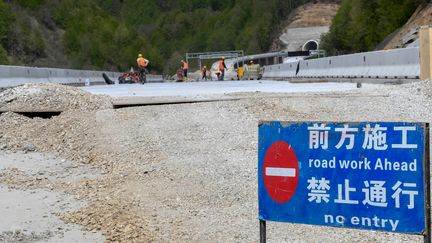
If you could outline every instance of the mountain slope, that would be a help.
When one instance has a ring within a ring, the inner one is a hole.
[[[303,44],[307,41],[313,39],[318,40],[322,34],[328,32],[329,26],[339,7],[338,1],[333,2],[328,2],[308,3],[300,6],[292,11],[289,15],[286,21],[282,23],[283,30],[278,39],[275,39],[272,45],[272,50],[277,51],[285,50],[288,51],[294,51],[301,50]]]
[[[287,17],[291,9],[312,0],[191,0],[155,0],[113,0],[109,1],[95,0],[26,0],[6,1],[0,0],[0,63],[41,66],[94,69],[123,70],[135,64],[136,55],[141,52],[150,60],[151,70],[168,73],[173,72],[186,52],[219,51],[241,49],[249,54],[267,51],[271,44],[277,24]]]
[[[432,4],[423,4],[419,6],[408,21],[400,28],[383,48],[384,49],[388,49],[399,48],[403,46],[403,41],[405,36],[411,33],[421,26],[426,25],[432,25]]]
[[[322,38],[322,47],[326,50],[329,55],[349,53],[374,50],[375,48],[385,37],[399,28],[407,21],[418,6],[427,0],[381,0],[377,1],[363,0],[343,0],[341,6],[332,22],[329,33]]]

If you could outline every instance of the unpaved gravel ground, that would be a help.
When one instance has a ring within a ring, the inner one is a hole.
[[[68,166],[54,166],[41,180],[33,167],[17,163],[17,169],[12,169],[10,164],[0,171],[0,185],[23,190],[49,188],[58,193],[64,193],[87,202],[82,208],[58,214],[64,222],[78,224],[88,231],[101,233],[106,241],[139,242],[257,242],[259,238],[257,214],[257,126],[259,120],[312,121],[432,121],[432,82],[425,82],[398,86],[366,85],[359,90],[335,93],[265,94],[248,94],[249,98],[229,101],[125,108],[121,109],[70,110],[50,119],[29,118],[13,113],[3,113],[0,117],[0,148],[6,153],[30,153],[34,151],[59,157],[63,163],[73,163],[75,171],[65,178],[48,176],[64,174]],[[268,242],[421,242],[422,238],[417,236],[357,230],[268,222]],[[97,170],[94,177],[76,177],[77,171]]]
[[[105,239],[100,232],[85,232],[79,224],[67,224],[61,220],[61,214],[88,206],[85,202],[56,189],[55,184],[72,183],[86,179],[93,179],[100,173],[97,169],[53,156],[32,152],[9,152],[2,150],[0,154],[0,213],[1,217],[0,224],[0,242],[101,242]]]

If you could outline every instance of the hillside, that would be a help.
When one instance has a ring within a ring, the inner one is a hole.
[[[321,46],[331,55],[368,51],[374,50],[378,44],[384,40],[389,34],[395,31],[406,23],[418,6],[429,1],[424,0],[383,0],[379,1],[361,0],[343,0],[341,6],[333,20],[328,34],[323,37]]]
[[[393,37],[385,45],[382,49],[388,49],[399,48],[403,46],[403,41],[405,36],[413,32],[421,26],[426,25],[432,25],[432,4],[423,4],[419,6],[411,17],[401,28],[397,30]]]
[[[337,12],[339,8],[339,4],[335,3],[315,3],[311,2],[313,3],[308,3],[300,6],[291,12],[288,20],[289,24],[288,27],[291,28],[307,27],[324,26],[329,26],[331,23],[333,18]]]
[[[322,34],[328,32],[329,27],[333,18],[337,12],[340,5],[338,1],[332,2],[313,2],[302,5],[293,10],[283,24],[283,30],[277,39],[275,39],[272,45],[272,51],[278,51],[282,50],[289,51],[297,51],[302,49],[302,45],[307,41],[312,39],[319,40]]]
[[[136,55],[141,51],[149,60],[153,71],[169,73],[176,69],[185,52],[217,51],[242,49],[248,54],[264,52],[268,50],[278,29],[274,27],[287,17],[291,10],[312,0],[289,1],[283,0],[196,0],[192,1],[180,0],[153,1],[149,0],[131,0],[127,1],[117,0],[106,1],[98,0],[24,0],[8,1],[0,0],[0,63],[4,64],[93,69],[124,70],[135,63]]]
[[[246,54],[251,54],[282,49],[281,45],[276,41],[288,25],[290,28],[328,25],[335,10],[340,7],[332,21],[329,33],[322,40],[321,45],[329,55],[373,50],[388,35],[404,25],[416,9],[427,0],[383,0],[379,1],[359,0],[252,0],[195,0],[191,1],[181,0],[152,1],[148,0],[111,0],[107,1],[97,0],[0,0],[0,64],[122,71],[135,64],[136,55],[141,52],[149,59],[152,71],[162,73],[173,73],[186,52],[194,52],[232,50],[244,50]],[[419,11],[418,15],[425,16],[410,22],[416,26],[424,22],[428,24],[428,11]],[[398,39],[412,29],[408,24],[397,33]],[[390,43],[386,48],[396,47],[398,43]],[[321,6],[312,11],[310,6]],[[197,66],[192,63],[191,67]]]

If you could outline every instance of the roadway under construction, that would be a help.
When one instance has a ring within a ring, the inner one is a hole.
[[[429,81],[400,85],[365,84],[360,90],[353,84],[330,83],[310,84],[285,84],[278,82],[261,83],[252,81],[247,83],[228,82],[226,87],[219,86],[221,82],[208,83],[211,88],[199,83],[173,84],[124,85],[117,91],[95,86],[83,89],[118,97],[94,95],[76,88],[57,85],[27,85],[7,90],[0,94],[2,108],[21,107],[31,103],[34,109],[41,107],[56,108],[62,111],[50,118],[30,117],[11,112],[3,112],[0,116],[0,169],[0,193],[3,199],[0,205],[0,213],[6,216],[0,223],[2,241],[54,241],[75,240],[81,242],[122,241],[145,242],[228,242],[234,239],[243,242],[258,241],[257,212],[257,125],[260,120],[306,121],[358,121],[371,120],[392,121],[396,120],[427,121],[432,119],[431,86]],[[276,223],[269,225],[268,239],[276,242],[299,241],[306,239],[334,242],[358,241],[367,242],[385,241],[414,242],[422,240],[421,236],[374,232],[350,229],[328,228]],[[189,98],[208,102],[183,102],[142,106],[111,107],[118,100],[139,97],[150,99],[178,97],[175,85],[184,85],[183,91]]]
[[[301,84],[275,80],[243,81],[128,84],[122,85],[94,85],[79,87],[60,85],[68,80],[66,69],[56,74],[48,69],[35,79],[40,81],[48,76],[52,83],[27,84],[5,89],[0,94],[0,214],[4,216],[0,223],[0,241],[7,242],[190,242],[257,242],[259,238],[257,217],[258,143],[257,127],[260,121],[396,121],[427,122],[432,120],[431,47],[429,38],[420,36],[420,45],[416,53],[422,54],[406,70],[417,68],[419,74],[403,78],[413,82],[396,85],[366,83],[361,88],[333,77],[302,77]],[[386,242],[421,242],[423,236],[329,227],[274,223],[268,229],[268,240],[274,242]],[[314,67],[313,62],[328,62],[335,59],[302,60],[300,70]],[[271,74],[285,71],[286,63],[263,71]],[[403,65],[396,60],[387,60],[385,67]],[[8,73],[18,80],[33,79],[16,73]],[[49,75],[67,76],[57,80]],[[35,69],[24,69],[28,75]],[[78,73],[74,80],[83,79]]]

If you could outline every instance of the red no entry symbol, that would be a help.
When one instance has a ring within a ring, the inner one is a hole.
[[[264,182],[265,187],[268,193],[273,200],[279,203],[286,203],[292,198],[296,190],[298,182],[299,172],[298,159],[291,145],[284,141],[275,141],[269,148],[266,153],[263,166]]]

